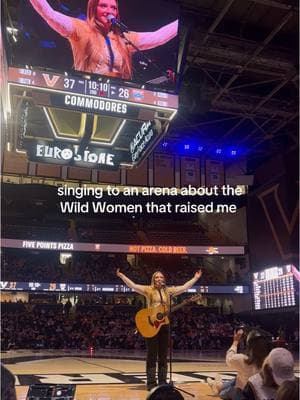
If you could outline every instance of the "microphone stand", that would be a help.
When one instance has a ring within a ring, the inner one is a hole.
[[[170,79],[167,73],[164,71],[154,62],[141,51],[131,40],[126,37],[125,33],[129,33],[129,29],[125,26],[117,24],[115,25],[119,31],[119,35],[124,39],[125,39],[126,43],[127,44],[133,47],[136,51],[147,63],[152,65],[155,69],[169,81]],[[112,25],[114,25],[113,22]]]
[[[177,390],[186,394],[192,397],[195,397],[195,395],[189,392],[175,386],[173,381],[172,378],[172,364],[173,360],[172,355],[172,344],[171,329],[171,325],[172,317],[171,319],[172,305],[172,295],[170,295],[169,298],[170,309],[169,312],[169,355],[169,385]]]

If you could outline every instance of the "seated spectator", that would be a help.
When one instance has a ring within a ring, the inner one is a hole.
[[[299,400],[299,379],[291,381],[288,380],[283,382],[279,387],[276,396],[276,400]]]
[[[4,400],[16,400],[15,382],[15,378],[13,374],[2,364],[1,365],[1,399]]]
[[[271,349],[271,335],[264,331],[260,330],[252,330],[248,335],[246,341],[246,354],[238,354],[237,352],[238,346],[244,334],[244,329],[240,329],[234,332],[233,342],[226,355],[226,362],[227,366],[236,370],[237,374],[236,378],[223,383],[221,378],[218,375],[215,380],[208,378],[207,382],[214,393],[219,395],[224,400],[239,398],[249,378],[258,372],[262,366],[265,358],[269,353]]]
[[[295,381],[296,379],[294,372],[294,360],[292,354],[287,349],[281,348],[274,348],[266,358],[263,364],[262,371],[249,378],[248,382],[243,393],[245,400],[275,400],[279,386],[286,381]]]

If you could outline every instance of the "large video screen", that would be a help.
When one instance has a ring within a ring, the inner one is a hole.
[[[8,34],[14,37],[10,40],[11,50],[10,65],[22,67],[26,65],[37,68],[42,68],[59,72],[76,72],[106,76],[145,85],[150,89],[160,89],[170,92],[174,92],[176,84],[176,76],[178,49],[178,26],[179,8],[176,4],[162,0],[143,1],[139,0],[74,0],[21,0],[17,3],[12,0],[8,0],[8,14],[5,21]]]
[[[294,278],[292,270],[293,266],[291,265],[286,265],[282,266],[277,266],[253,273],[253,287],[254,309],[257,310],[280,308],[295,306],[296,305],[295,286]]]

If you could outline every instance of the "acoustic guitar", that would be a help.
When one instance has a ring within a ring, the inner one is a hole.
[[[160,330],[161,326],[169,324],[169,317],[168,319],[169,311],[167,305],[160,305],[155,307],[149,308],[145,308],[137,312],[135,319],[137,329],[142,336],[146,338],[150,338],[155,336]],[[188,304],[196,301],[201,298],[201,294],[197,294],[185,300],[181,303],[172,307],[172,312],[177,310]]]

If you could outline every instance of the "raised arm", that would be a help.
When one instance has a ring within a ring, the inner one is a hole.
[[[49,26],[61,35],[65,37],[69,36],[73,33],[74,27],[72,22],[72,18],[54,10],[48,3],[46,0],[29,0],[34,8],[48,24]]]
[[[136,41],[135,45],[141,50],[146,50],[154,48],[162,45],[166,43],[172,39],[177,36],[178,28],[178,20],[174,21],[153,32],[136,32]]]
[[[136,284],[127,277],[122,272],[121,274],[120,269],[117,269],[116,275],[125,283],[125,285],[132,289],[136,292],[142,295],[145,295],[145,290],[146,286]]]
[[[200,270],[198,271],[197,271],[192,279],[188,281],[183,285],[174,287],[173,290],[174,288],[172,295],[176,296],[185,292],[195,284],[202,275],[202,271]]]
[[[238,371],[244,365],[245,355],[241,354],[237,354],[238,346],[240,341],[243,336],[244,332],[241,328],[240,330],[234,332],[233,342],[232,343],[231,347],[227,350],[226,357],[226,365]]]

